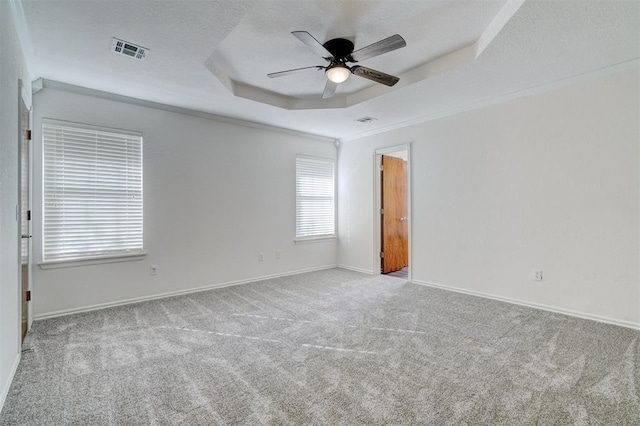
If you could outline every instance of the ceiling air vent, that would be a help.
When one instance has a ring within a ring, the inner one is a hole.
[[[362,117],[355,120],[356,121],[363,123],[369,123],[378,119],[373,117],[367,116],[364,117]]]
[[[140,60],[144,60],[149,50],[149,49],[115,38],[113,38],[112,41],[111,50],[116,53],[131,57]]]

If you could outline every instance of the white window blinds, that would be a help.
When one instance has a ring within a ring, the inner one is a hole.
[[[335,236],[335,207],[334,196],[335,192],[334,175],[334,164],[333,160],[298,156],[296,160],[296,239],[306,239]]]
[[[142,253],[143,245],[142,162],[142,134],[125,132],[46,120],[43,124],[43,161],[44,211],[43,262],[108,257]]]

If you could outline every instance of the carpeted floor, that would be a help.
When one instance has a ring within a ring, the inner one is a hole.
[[[334,269],[36,322],[23,347],[33,350],[25,353],[0,418],[1,425],[127,425],[302,424],[563,425],[640,425],[640,332],[485,299],[409,284],[404,280]]]

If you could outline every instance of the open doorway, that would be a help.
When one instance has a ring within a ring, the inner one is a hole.
[[[20,81],[19,116],[19,166],[20,230],[19,240],[20,250],[20,268],[21,320],[21,338],[23,341],[31,324],[30,302],[31,298],[31,251],[32,236],[31,225],[31,144],[30,111],[24,99],[22,91],[22,81]]]
[[[410,279],[410,223],[409,219],[410,201],[409,145],[403,145],[376,151],[375,159],[376,181],[376,214],[377,218],[374,232],[375,238],[378,242],[377,258],[380,273],[407,279]]]

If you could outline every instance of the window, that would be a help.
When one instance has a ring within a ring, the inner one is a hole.
[[[142,134],[68,123],[44,119],[43,124],[43,196],[44,200],[43,217],[43,263],[124,256],[143,253],[142,156]]]
[[[335,192],[334,177],[334,160],[299,156],[296,159],[296,240],[330,237],[335,237],[335,207],[334,196]]]

